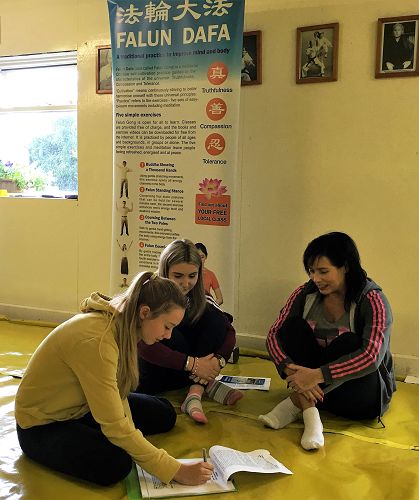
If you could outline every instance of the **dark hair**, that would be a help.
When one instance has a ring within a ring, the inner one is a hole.
[[[361,266],[360,257],[358,250],[355,243],[350,236],[341,232],[330,232],[316,238],[309,243],[303,255],[303,262],[306,272],[309,273],[309,269],[318,257],[327,257],[333,265],[339,268],[345,266],[346,270],[345,281],[346,286],[345,301],[345,309],[349,309],[351,303],[357,296],[365,285],[367,274]]]
[[[206,308],[206,298],[203,284],[202,267],[202,261],[197,249],[191,240],[185,239],[180,239],[174,241],[167,245],[160,255],[158,271],[159,276],[168,278],[170,269],[174,264],[186,263],[195,265],[198,270],[198,279],[196,285],[187,294],[189,301],[187,309],[187,314],[188,318],[192,324],[196,323],[203,314]]]
[[[206,257],[208,256],[208,252],[206,246],[202,243],[199,242],[194,244],[196,248],[204,253]]]

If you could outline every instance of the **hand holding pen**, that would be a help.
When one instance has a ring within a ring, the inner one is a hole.
[[[173,479],[182,484],[193,485],[203,484],[211,479],[212,473],[214,468],[212,464],[208,462],[208,458],[206,449],[204,448],[202,451],[203,460],[192,464],[182,464]]]

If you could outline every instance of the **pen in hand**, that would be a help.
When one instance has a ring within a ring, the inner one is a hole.
[[[208,463],[208,455],[207,450],[206,448],[202,448],[202,452],[203,462],[202,467],[206,469],[205,470],[204,475],[206,472],[207,476],[206,481],[210,480],[212,477],[214,466],[210,463]]]

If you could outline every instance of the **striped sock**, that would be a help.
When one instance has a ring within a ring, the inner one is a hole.
[[[187,414],[195,421],[199,423],[206,424],[208,421],[203,411],[201,400],[201,396],[200,392],[198,392],[191,386],[187,396],[181,406],[181,411],[186,414]]]
[[[205,389],[205,391],[210,399],[225,405],[233,405],[243,397],[243,393],[236,389],[231,388],[225,384],[219,381],[214,380],[214,381],[209,382]]]

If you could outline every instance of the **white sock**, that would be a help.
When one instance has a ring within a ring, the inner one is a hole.
[[[301,439],[301,443],[302,447],[306,450],[311,450],[320,448],[324,446],[323,426],[320,417],[317,407],[310,407],[303,411],[304,429],[303,435]]]
[[[259,421],[263,422],[267,426],[274,429],[279,429],[284,427],[297,419],[301,411],[297,406],[295,406],[290,397],[289,397],[282,401],[268,413],[263,415],[259,415]]]

